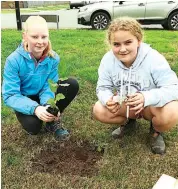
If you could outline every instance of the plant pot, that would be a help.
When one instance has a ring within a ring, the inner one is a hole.
[[[56,108],[48,107],[47,110],[49,113],[55,116],[57,116],[59,110]]]

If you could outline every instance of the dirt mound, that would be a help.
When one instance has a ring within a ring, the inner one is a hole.
[[[63,142],[65,143],[55,143],[49,144],[45,150],[42,150],[40,154],[39,154],[31,160],[32,162],[32,167],[33,171],[53,173],[63,175],[75,175],[86,176],[90,177],[96,175],[98,171],[98,168],[96,162],[100,160],[102,157],[102,153],[96,151],[96,148],[90,144],[86,141],[76,141],[71,139],[68,141]]]

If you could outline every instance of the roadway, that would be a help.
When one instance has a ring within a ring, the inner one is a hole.
[[[91,28],[90,26],[86,26],[80,25],[77,23],[77,15],[78,9],[62,9],[64,10],[52,11],[41,11],[37,13],[38,12],[28,13],[20,13],[23,14],[44,14],[58,14],[59,16],[59,29],[72,29],[87,28]],[[4,13],[3,15],[1,12],[1,29],[17,29],[16,16],[15,12],[11,14]],[[145,28],[149,28],[158,29],[162,29],[162,26],[160,25],[146,25],[142,27]],[[50,29],[56,29],[56,23],[48,23],[49,30]],[[23,28],[23,24],[22,22],[22,26]]]

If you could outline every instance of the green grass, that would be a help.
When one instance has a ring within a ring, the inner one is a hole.
[[[69,5],[67,2],[66,4],[52,5],[38,7],[24,8],[20,8],[20,12],[23,13],[37,12],[44,11],[55,11],[63,9],[69,9]],[[1,9],[1,13],[5,14],[10,13],[15,13],[15,9]]]
[[[52,142],[54,136],[48,135],[28,136],[21,128],[12,110],[2,104],[2,184],[3,188],[16,189],[26,188],[41,189],[61,188],[67,189],[71,188],[80,189],[117,189],[151,189],[158,179],[163,173],[178,178],[178,165],[177,161],[178,147],[178,126],[174,127],[170,132],[165,133],[165,137],[167,148],[167,153],[163,156],[155,155],[150,152],[148,141],[148,133],[149,123],[143,120],[139,120],[139,129],[135,136],[128,136],[124,138],[125,147],[118,145],[118,141],[112,140],[110,136],[110,125],[100,123],[91,119],[91,107],[97,100],[95,92],[97,77],[97,70],[101,59],[107,48],[104,43],[105,35],[105,31],[81,30],[50,30],[51,41],[53,45],[53,49],[61,56],[61,62],[59,72],[61,77],[70,76],[76,77],[80,84],[80,93],[73,103],[65,110],[64,121],[65,127],[72,130],[73,136],[91,141],[96,141],[100,144],[107,144],[106,150],[101,161],[98,162],[99,170],[99,175],[90,178],[75,176],[63,176],[46,173],[32,172],[30,159],[47,145]],[[173,32],[161,30],[145,30],[145,41],[162,53],[166,57],[174,71],[178,74],[178,44],[176,40],[178,37],[178,32]],[[6,57],[13,51],[14,51],[21,40],[21,32],[14,30],[2,30],[2,52],[1,61],[2,73]]]

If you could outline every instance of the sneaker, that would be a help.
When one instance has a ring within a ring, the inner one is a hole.
[[[68,130],[62,127],[60,128],[59,128],[55,131],[54,136],[57,141],[64,141],[69,140],[70,136],[70,134]]]
[[[45,130],[46,128],[46,131],[54,133],[54,136],[56,140],[60,141],[64,141],[69,139],[70,138],[70,134],[67,129],[63,128],[60,123],[60,120],[56,121],[48,122],[46,124]]]
[[[129,119],[127,123],[124,125],[122,125],[116,129],[112,132],[112,136],[114,139],[121,138],[125,135],[123,134],[127,134],[131,131],[132,132],[136,130],[136,125],[137,127],[136,120],[134,119]]]
[[[150,128],[150,132],[151,136],[150,137],[150,143],[151,149],[154,154],[159,154],[163,155],[165,153],[166,149],[165,143],[163,138],[162,133],[155,131],[155,128],[154,130],[153,126],[151,121]]]

